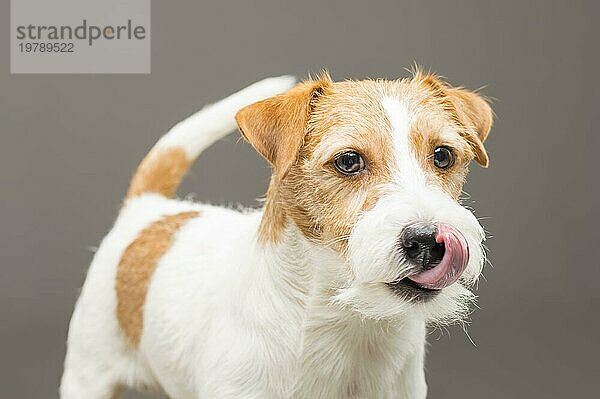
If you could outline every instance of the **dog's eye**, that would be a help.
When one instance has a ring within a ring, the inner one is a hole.
[[[434,149],[433,157],[433,161],[435,166],[440,169],[446,169],[453,165],[454,157],[452,151],[448,147],[440,146]]]
[[[333,162],[336,169],[341,173],[345,175],[353,175],[358,173],[362,171],[365,167],[365,163],[361,155],[356,152],[351,151],[349,152],[343,153],[335,157]]]

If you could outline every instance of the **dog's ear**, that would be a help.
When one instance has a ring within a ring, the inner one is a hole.
[[[304,139],[310,114],[318,98],[331,83],[330,78],[324,73],[320,79],[315,81],[311,80],[300,83],[285,93],[261,101],[242,108],[236,115],[236,120],[240,130],[245,139],[272,165],[279,176],[283,176],[295,160]]]
[[[462,123],[469,128],[467,134],[466,138],[471,144],[475,154],[475,159],[481,166],[486,167],[489,165],[489,158],[483,143],[486,139],[492,126],[493,120],[493,112],[489,104],[483,97],[476,93],[463,88],[448,88],[447,93],[453,104]]]

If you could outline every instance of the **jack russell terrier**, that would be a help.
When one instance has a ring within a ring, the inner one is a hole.
[[[492,111],[485,99],[470,90],[452,87],[431,74],[418,71],[410,78],[399,80],[374,80],[333,82],[327,74],[296,84],[292,77],[266,78],[180,122],[158,141],[137,169],[116,223],[96,252],[71,320],[61,392],[61,399],[105,399],[117,397],[121,387],[156,390],[173,399],[202,398],[426,398],[424,367],[427,324],[461,321],[468,315],[474,296],[468,288],[479,278],[484,262],[484,231],[473,214],[458,202],[471,159],[486,167],[489,159],[483,144],[492,124]],[[269,162],[273,170],[263,209],[242,211],[172,199],[183,176],[204,149],[236,128],[236,122],[244,138]]]

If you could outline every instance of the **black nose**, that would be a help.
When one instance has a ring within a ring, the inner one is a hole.
[[[435,267],[443,258],[445,250],[444,243],[436,243],[437,229],[436,225],[430,224],[419,223],[405,227],[402,232],[400,238],[400,243],[406,257],[410,261],[426,269]]]

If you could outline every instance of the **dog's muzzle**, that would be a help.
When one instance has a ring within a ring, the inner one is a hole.
[[[415,223],[404,228],[400,237],[400,245],[406,259],[415,266],[414,272],[405,278],[422,288],[433,290],[439,290],[452,284],[458,280],[466,268],[469,260],[469,249],[466,239],[458,230],[447,224],[441,223],[435,224]]]

